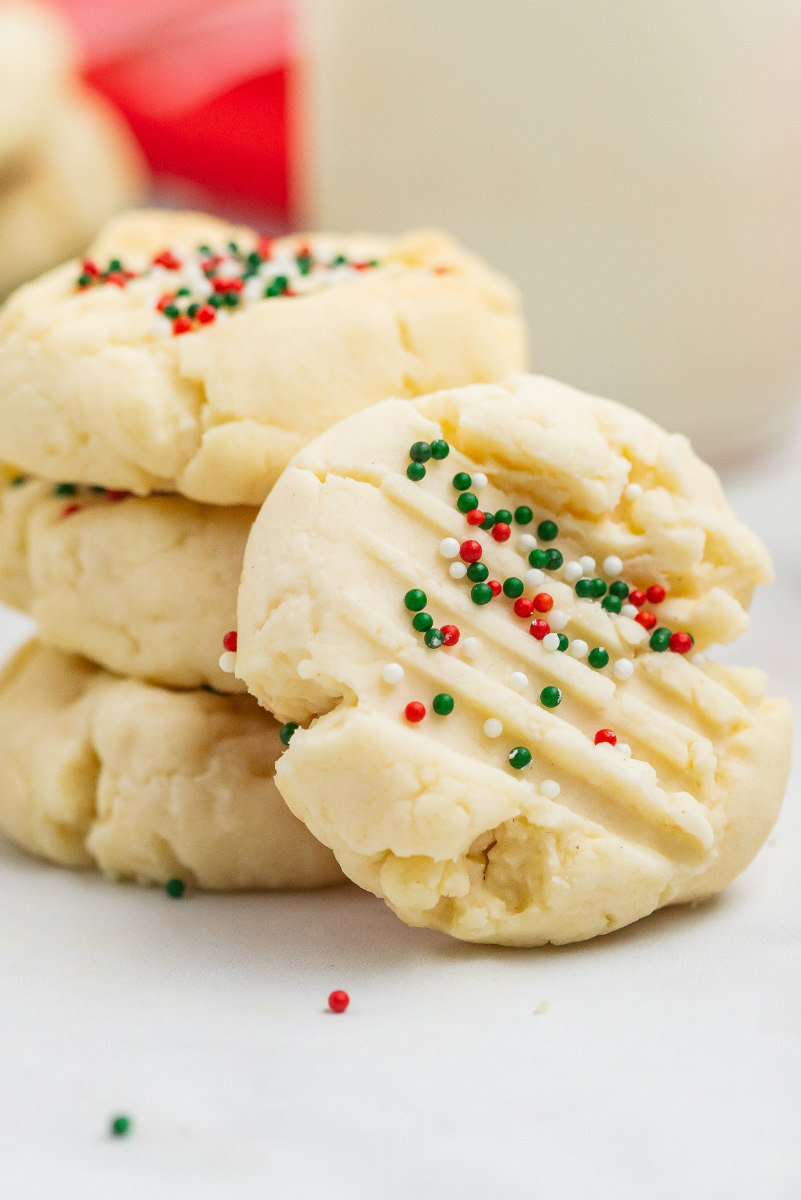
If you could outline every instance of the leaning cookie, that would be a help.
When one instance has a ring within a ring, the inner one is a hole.
[[[274,763],[282,748],[277,724],[248,697],[225,697],[201,691],[175,692],[113,677],[81,659],[30,642],[0,673],[0,829],[12,840],[31,852],[70,867],[96,866],[111,876],[162,883],[176,876],[186,884],[212,890],[321,887],[342,880],[331,852],[321,846],[286,808],[273,782]]]
[[[236,624],[236,595],[247,536],[257,510],[244,507],[210,507],[173,495],[140,498],[70,483],[50,484],[9,472],[10,478],[0,485],[0,600],[29,612],[38,623],[42,640],[58,649],[83,655],[111,671],[181,688],[208,685],[223,692],[244,691],[244,686],[220,666],[224,637]]]
[[[87,89],[73,85],[65,92],[46,125],[16,167],[5,179],[0,172],[0,295],[79,252],[106,219],[137,201],[143,192],[144,166],[130,131],[113,108]]]
[[[666,904],[716,892],[746,866],[766,837],[778,810],[789,764],[790,716],[785,703],[765,699],[762,673],[705,662],[702,647],[740,632],[754,585],[770,578],[770,561],[760,541],[733,517],[714,474],[695,457],[687,442],[617,404],[588,397],[553,381],[523,378],[506,385],[464,388],[406,402],[388,401],[339,424],[298,454],[266,502],[249,539],[239,603],[237,670],[254,694],[283,719],[300,724],[277,768],[277,783],[289,806],[335,854],[349,877],[384,899],[407,923],[434,927],[469,940],[522,945],[579,940],[618,928]]]
[[[31,142],[37,139],[58,110],[62,90],[74,68],[77,53],[68,29],[53,7],[28,0],[5,0],[0,6],[0,188],[5,171],[14,171],[18,159],[24,156]]]
[[[50,479],[68,479],[143,493],[166,490],[214,504],[260,504],[291,455],[333,422],[390,395],[410,397],[438,387],[494,378],[524,366],[523,329],[513,288],[443,234],[417,233],[399,239],[310,234],[271,241],[199,213],[135,212],[110,223],[81,262],[69,263],[13,294],[0,317],[0,447],[22,470]]]

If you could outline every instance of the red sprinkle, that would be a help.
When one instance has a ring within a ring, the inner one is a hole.
[[[534,602],[530,599],[520,597],[515,602],[514,607],[514,611],[517,616],[523,618],[530,618],[534,610]]]
[[[471,563],[479,561],[482,555],[482,546],[477,540],[467,540],[460,544],[460,556],[463,561]]]
[[[175,295],[165,294],[159,300],[156,307],[159,312],[163,313],[167,306],[173,303],[175,299]]]
[[[177,270],[181,265],[180,261],[170,250],[165,250],[154,257],[153,261],[154,265],[161,266],[169,270]]]
[[[453,273],[453,268],[449,266],[443,265],[432,267],[432,272],[436,275],[443,275]]]
[[[594,739],[595,744],[607,743],[613,746],[616,745],[617,739],[616,735],[613,730],[606,728],[602,728],[596,732]]]
[[[81,265],[82,273],[87,275],[96,276],[99,274],[99,270],[96,264],[90,260],[84,260]]]
[[[61,514],[62,518],[68,517],[72,515],[76,512],[80,510],[80,505],[73,503],[64,507]]]
[[[546,593],[538,593],[533,599],[533,606],[539,613],[545,613],[551,610],[554,602],[552,596]]]
[[[345,1012],[349,1005],[350,1001],[349,995],[343,990],[336,990],[331,992],[328,998],[328,1006],[330,1011],[334,1013],[341,1013]]]
[[[362,271],[368,269],[372,265],[370,261],[360,261],[358,262],[352,262],[350,265],[352,268],[358,271]]]
[[[665,589],[661,585],[653,584],[647,588],[646,594],[648,601],[653,604],[660,604],[665,598]]]
[[[656,614],[649,611],[642,611],[637,614],[634,620],[647,630],[651,630],[656,626],[657,620]]]
[[[628,593],[627,602],[630,603],[636,607],[640,607],[645,603],[646,597],[646,593],[638,589],[633,589]]]
[[[423,720],[426,714],[425,706],[421,702],[413,701],[407,704],[404,711],[406,720],[412,723],[417,723]]]
[[[223,636],[222,643],[225,650],[235,652],[237,651],[238,636],[236,629],[228,632]]]
[[[259,255],[263,260],[267,260],[271,258],[273,249],[274,241],[273,237],[264,236],[260,236],[257,241],[256,250]]]
[[[243,287],[243,280],[239,278],[225,279],[216,277],[213,281],[213,289],[216,293],[235,292],[241,292]]]
[[[494,598],[501,594],[502,590],[502,585],[499,581],[495,580],[488,580],[487,583],[491,590]]]
[[[112,284],[122,288],[126,286],[127,279],[125,274],[122,272],[113,272],[105,276],[105,283]]]
[[[504,542],[508,540],[511,534],[511,530],[509,525],[503,522],[499,522],[494,524],[491,530],[491,536],[498,542]]]
[[[530,634],[538,640],[544,639],[550,631],[549,623],[543,619],[535,619],[531,624],[529,628]]]
[[[478,509],[474,509],[467,513],[466,516],[467,523],[474,526],[480,525],[485,520],[485,513]]]
[[[443,635],[443,644],[447,646],[455,645],[459,641],[460,633],[458,627],[452,624],[445,624],[441,626],[441,631]]]
[[[113,502],[118,502],[130,495],[130,492],[125,490],[115,490],[107,489],[105,494],[108,501]]]
[[[193,329],[193,325],[191,319],[185,316],[179,316],[173,321],[172,328],[173,335],[180,335],[189,332]]]
[[[199,309],[196,315],[197,321],[201,324],[208,324],[213,322],[216,318],[216,309],[210,305],[202,305]]]
[[[690,635],[684,631],[677,631],[671,635],[669,642],[669,649],[674,652],[681,654],[685,654],[693,647],[693,641]]]

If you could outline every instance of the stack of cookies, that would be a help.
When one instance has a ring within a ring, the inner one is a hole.
[[[409,399],[437,388],[492,380],[524,366],[523,333],[513,290],[441,234],[419,234],[397,239],[307,235],[274,241],[199,214],[140,212],[110,222],[82,260],[68,263],[14,293],[0,314],[0,454],[7,466],[0,496],[0,599],[34,615],[42,641],[25,646],[0,675],[0,828],[28,850],[69,866],[96,865],[112,876],[216,889],[319,886],[342,878],[335,858],[285,806],[272,777],[293,729],[262,710],[235,675],[237,592],[247,537],[259,508],[293,454],[333,423],[390,396]],[[307,595],[298,591],[297,608],[314,624]],[[283,562],[274,567],[286,584]]]
[[[54,10],[29,0],[4,0],[0,5],[0,297],[8,293],[13,287],[81,249],[105,219],[137,200],[144,180],[143,162],[130,132],[112,108],[78,80],[76,49]]]

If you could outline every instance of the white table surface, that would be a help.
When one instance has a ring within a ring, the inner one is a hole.
[[[206,1200],[377,1200],[484,1197],[547,1200],[796,1200],[801,1192],[801,1003],[801,787],[798,758],[779,825],[752,867],[719,899],[661,913],[589,944],[527,951],[474,947],[403,926],[380,902],[351,888],[308,895],[190,896],[182,899],[48,866],[0,844],[0,1200]],[[773,691],[797,698],[801,568],[797,440],[726,476],[730,497],[739,514],[761,532],[776,557],[777,585],[758,595],[751,628],[733,657],[768,669]],[[7,610],[0,614],[0,653],[23,639],[30,626]],[[107,1137],[107,1122],[118,1111],[132,1115],[135,1128],[126,1140]],[[324,1012],[328,992],[339,986],[351,994],[351,1008],[341,1017]]]

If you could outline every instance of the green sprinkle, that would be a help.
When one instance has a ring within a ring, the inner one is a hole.
[[[10,480],[10,487],[18,487],[22,485],[27,482],[28,477],[24,475],[17,475]]]
[[[476,605],[484,605],[490,602],[493,597],[492,589],[485,583],[481,582],[474,585],[471,590],[471,598]]]
[[[198,245],[198,254],[205,256],[209,256],[212,254],[212,250],[210,246],[205,244]]]
[[[348,260],[344,254],[337,254],[332,260],[331,266],[338,266],[347,265]]]
[[[71,483],[56,483],[53,488],[53,496],[74,496],[77,492],[77,488],[75,484]]]
[[[602,647],[595,647],[589,652],[588,659],[589,665],[595,669],[602,669],[609,663],[609,653]]]
[[[668,649],[671,635],[671,631],[664,627],[657,627],[652,633],[649,640],[649,644],[651,649],[657,652],[662,652]]]
[[[432,702],[432,708],[437,715],[449,715],[453,712],[454,706],[454,697],[447,693],[440,693],[435,696]]]
[[[283,724],[279,732],[279,737],[281,742],[284,746],[288,746],[293,735],[299,727],[297,723],[293,722]]]
[[[604,596],[607,590],[607,586],[604,580],[599,577],[597,577],[591,580],[592,588],[592,593],[593,598],[599,599]]]
[[[493,513],[485,511],[484,518],[479,527],[483,530],[488,530],[492,528],[495,523],[496,519],[495,515]]]
[[[418,612],[425,608],[427,603],[427,596],[423,590],[415,588],[410,590],[405,594],[404,601],[406,608],[414,612]]]
[[[227,243],[227,250],[234,256],[238,255],[239,251],[239,245],[235,242],[231,241]]]
[[[557,537],[559,532],[557,524],[551,520],[544,520],[537,526],[537,534],[540,540],[545,541],[552,541]]]
[[[563,632],[558,634],[559,639],[559,643],[558,650],[563,652],[567,650],[569,644],[569,640],[567,636]]]
[[[463,492],[470,488],[472,481],[471,476],[465,472],[459,472],[453,476],[452,484],[455,489]]]
[[[412,622],[413,627],[416,631],[424,633],[433,627],[433,619],[430,614],[423,612],[419,612],[413,617]]]
[[[516,507],[514,514],[514,519],[518,525],[528,525],[533,519],[533,513],[530,507],[523,505]]]
[[[426,476],[426,468],[421,462],[413,461],[407,466],[406,471],[407,477],[414,482],[419,482]]]
[[[176,292],[176,296],[183,297],[190,296],[191,292],[190,288],[184,286],[179,288]]]
[[[588,578],[581,578],[575,582],[575,594],[581,598],[591,598],[593,595],[593,581]]]
[[[309,255],[298,255],[295,260],[301,275],[306,276],[311,272],[313,260]]]
[[[449,444],[444,439],[436,439],[430,443],[431,455],[435,460],[442,460],[448,457],[450,450]]]
[[[219,293],[213,293],[207,298],[207,303],[216,309],[220,308],[224,306],[224,297]]]
[[[121,259],[114,258],[109,261],[106,273],[116,273],[122,270],[123,266]]]
[[[88,287],[92,282],[92,276],[83,272],[77,279],[77,286],[84,288]]]
[[[515,599],[522,595],[524,588],[524,583],[519,577],[509,577],[503,583],[503,591],[506,596],[510,598]]]
[[[165,887],[166,894],[172,898],[180,898],[184,895],[186,888],[185,882],[178,878],[171,878],[166,882]]]
[[[169,304],[164,307],[163,312],[164,316],[170,319],[176,319],[180,314],[180,310],[178,306],[174,304]]]
[[[540,569],[544,568],[546,566],[548,557],[548,552],[538,548],[531,551],[528,559],[530,566]]]
[[[417,441],[410,447],[409,454],[410,458],[415,462],[420,463],[426,463],[431,457],[431,447],[429,443],[421,441]]]
[[[526,747],[518,746],[510,752],[508,757],[510,765],[517,770],[523,769],[529,765],[531,761],[531,753]]]
[[[237,307],[240,302],[240,296],[238,292],[234,291],[227,291],[223,294],[226,307]]]
[[[602,599],[602,606],[606,611],[617,614],[621,612],[622,604],[620,597],[611,593]]]
[[[197,303],[193,302],[188,306],[186,315],[194,320],[201,306]]]
[[[488,578],[489,572],[488,568],[483,562],[476,562],[469,565],[466,573],[469,580],[474,583],[482,583]]]
[[[500,523],[511,524],[512,520],[512,514],[509,510],[501,509],[495,513],[495,523]]]
[[[264,293],[264,297],[271,298],[280,296],[288,289],[288,280],[286,276],[278,275],[266,287]],[[213,304],[213,296],[209,299]]]
[[[562,697],[560,689],[554,686],[547,686],[540,692],[540,701],[545,707],[554,708],[560,704]]]
[[[610,584],[609,589],[610,594],[619,598],[621,601],[627,598],[630,590],[628,585],[622,580],[617,580]]]
[[[261,256],[257,251],[252,251],[247,254],[246,261],[249,267],[258,268],[263,261]]]
[[[431,628],[425,633],[424,638],[425,644],[430,648],[440,648],[444,642],[444,636],[441,630],[435,628]]]
[[[467,491],[458,496],[456,507],[462,513],[466,513],[475,509],[478,507],[478,498],[471,492]]]
[[[111,1120],[109,1127],[110,1134],[115,1137],[124,1137],[131,1131],[132,1123],[130,1118],[125,1115],[118,1115]]]
[[[548,570],[558,570],[563,564],[563,556],[561,552],[554,548],[550,548],[545,551],[546,557],[545,568]]]

